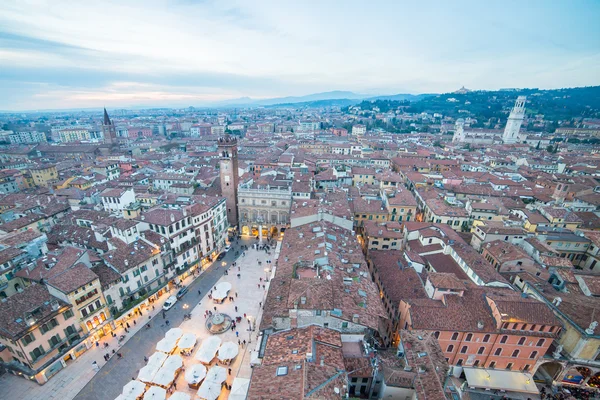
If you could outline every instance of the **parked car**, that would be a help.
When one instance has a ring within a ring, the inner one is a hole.
[[[188,287],[182,287],[177,293],[176,295],[177,299],[181,299],[188,291]]]
[[[226,245],[224,250],[226,251],[224,252],[228,252],[231,248],[231,245],[227,244],[229,245]]]
[[[170,296],[165,302],[163,306],[163,310],[167,311],[173,307],[177,301],[177,297],[175,296]]]
[[[217,262],[218,261],[222,260],[225,257],[226,253],[224,252],[222,253],[220,253],[217,258]]]

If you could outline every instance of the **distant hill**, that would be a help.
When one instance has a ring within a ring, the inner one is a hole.
[[[464,93],[448,93],[444,94],[411,96],[419,101],[405,97],[383,96],[367,99],[356,105],[365,110],[372,110],[376,108],[383,112],[394,110],[402,106],[407,113],[437,113],[455,118],[471,116],[477,119],[482,123],[489,120],[504,123],[509,111],[513,106],[517,97],[522,95],[527,96],[526,113],[531,116],[544,115],[544,120],[551,121],[569,120],[576,118],[600,118],[600,86],[592,87],[568,88],[548,90],[532,89],[517,89],[493,91],[471,91]]]
[[[289,106],[293,104],[301,104],[305,106],[318,107],[315,102],[322,102],[323,106],[339,105],[346,106],[358,103],[363,100],[374,100],[381,99],[417,101],[430,95],[423,95],[401,94],[376,96],[356,93],[349,91],[331,91],[301,96],[294,96],[266,99],[254,99],[246,97],[224,101],[213,104],[214,107],[233,106],[247,107],[258,106]]]

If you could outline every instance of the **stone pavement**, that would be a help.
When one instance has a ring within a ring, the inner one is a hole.
[[[167,329],[161,317],[155,318],[162,310],[162,306],[170,294],[164,294],[154,303],[155,309],[141,317],[136,318],[136,325],[130,320],[130,328],[128,333],[118,326],[115,332],[118,336],[114,338],[109,336],[101,339],[98,347],[94,346],[75,360],[68,363],[67,367],[60,371],[45,384],[41,386],[36,383],[7,373],[0,377],[0,399],[17,399],[21,400],[38,399],[56,399],[67,400],[74,399],[95,376],[100,375],[94,368],[92,364],[95,360],[101,369],[101,374],[106,374],[107,370],[114,370],[112,364],[116,364],[121,361],[113,354],[107,363],[102,356],[106,353],[112,353],[113,349],[124,354],[131,352],[142,335],[155,337],[157,341],[163,338]],[[195,287],[211,274],[215,281],[223,272],[220,261],[214,263],[199,276],[190,276],[182,284]],[[145,324],[149,322],[148,316],[152,316],[151,329],[144,329]],[[94,395],[88,398],[96,399],[117,397],[103,397],[100,390],[100,396]],[[119,344],[118,337],[123,334],[127,335],[125,340]],[[224,260],[234,259],[232,249]],[[182,303],[193,294],[189,293],[182,299]],[[190,286],[190,292],[199,290]],[[169,318],[173,310],[169,310],[167,318]],[[104,348],[104,343],[108,343],[110,347]],[[140,358],[143,366],[143,354]],[[199,298],[196,292],[195,299]],[[171,294],[175,293],[172,289]]]
[[[192,319],[184,322],[180,326],[185,333],[190,332],[195,333],[199,339],[190,357],[184,357],[184,367],[199,363],[195,359],[195,355],[200,346],[202,341],[211,335],[205,327],[206,320],[204,314],[206,310],[214,311],[215,306],[219,312],[228,315],[233,318],[240,316],[242,320],[237,326],[235,330],[231,330],[219,335],[223,343],[228,341],[236,343],[246,340],[246,345],[239,346],[239,354],[229,366],[222,365],[233,370],[226,382],[231,386],[235,377],[250,379],[252,372],[250,364],[251,352],[257,349],[260,344],[258,335],[262,314],[262,308],[269,286],[269,282],[265,282],[265,278],[273,275],[278,252],[272,250],[268,256],[265,252],[251,249],[247,251],[245,256],[238,259],[237,263],[241,267],[230,267],[228,275],[223,275],[219,282],[229,282],[232,286],[230,295],[234,298],[234,302],[227,300],[222,304],[218,305],[206,297],[192,310]],[[194,399],[197,390],[189,388],[184,377],[185,373],[180,373],[176,381],[177,391],[187,392]],[[222,390],[219,399],[223,400],[228,398],[229,390]],[[248,317],[253,321],[254,331],[249,331]],[[271,260],[272,264],[267,264],[266,260]],[[220,365],[215,360],[212,365]],[[238,272],[242,277],[237,277]],[[237,305],[238,311],[234,311]],[[259,260],[262,265],[257,264]]]

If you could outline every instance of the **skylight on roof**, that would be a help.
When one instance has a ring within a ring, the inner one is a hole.
[[[287,375],[288,371],[288,367],[286,366],[280,366],[282,367],[278,367],[276,373],[277,376],[283,376]]]

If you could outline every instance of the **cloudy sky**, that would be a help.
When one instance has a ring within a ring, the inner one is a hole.
[[[61,108],[201,105],[244,96],[263,98],[306,94],[334,90],[346,90],[371,94],[446,92],[463,86],[480,89],[515,87],[557,88],[600,84],[600,1],[540,1],[534,0],[522,1],[447,1],[257,0],[169,0],[120,1],[62,0],[1,0],[0,8],[0,110],[23,110]]]

